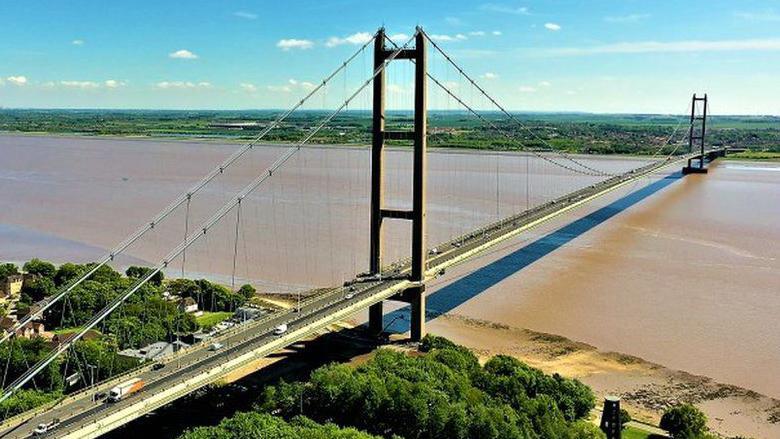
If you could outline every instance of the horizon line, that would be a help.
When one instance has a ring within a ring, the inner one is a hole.
[[[0,106],[0,111],[82,111],[139,111],[158,112],[163,111],[184,112],[188,111],[201,112],[224,112],[257,111],[274,112],[287,111],[287,108],[249,108],[227,109],[191,108],[143,108],[121,107],[6,107]],[[605,112],[578,110],[506,110],[511,113],[526,114],[571,115],[589,115],[612,116],[630,115],[635,116],[687,116],[687,113],[641,112]],[[780,114],[758,113],[736,113],[732,114],[710,114],[709,117],[780,117]],[[465,109],[428,109],[428,112],[448,113],[470,113]],[[298,112],[329,112],[335,109],[299,109]],[[386,109],[385,112],[404,112],[413,113],[414,109]],[[342,111],[342,113],[357,112],[372,112],[368,109],[351,109]],[[488,110],[475,110],[481,113],[502,113],[497,108]]]

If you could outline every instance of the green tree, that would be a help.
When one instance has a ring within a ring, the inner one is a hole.
[[[57,270],[52,263],[35,258],[32,259],[23,265],[23,270],[30,274],[38,276],[47,278],[53,280]]]
[[[247,284],[243,285],[242,285],[238,291],[238,294],[242,296],[245,300],[248,300],[255,296],[256,292],[256,290],[252,285]]]
[[[0,281],[4,281],[10,275],[20,274],[18,268],[15,264],[9,263],[0,264]]]
[[[131,266],[127,268],[126,273],[127,277],[134,279],[138,279],[145,278],[153,269],[146,267],[135,266]],[[161,286],[164,279],[164,275],[161,271],[156,272],[149,281],[152,285]]]
[[[95,382],[101,381],[131,369],[138,365],[138,360],[118,355],[117,350],[117,346],[109,341],[110,337],[103,337],[99,339],[87,340],[80,340],[74,344],[73,350],[73,354],[69,362],[70,372],[76,371],[80,372],[84,375],[84,379],[80,383],[79,388],[84,386],[90,384],[91,377],[90,373],[94,374]],[[93,372],[88,369],[89,366],[94,367]]]
[[[6,418],[11,417],[39,406],[56,400],[61,396],[61,392],[47,392],[31,389],[22,389],[17,391],[7,399],[0,404],[0,412]]]
[[[578,398],[583,398],[585,406],[590,397],[580,395],[580,384],[544,374],[510,357],[495,357],[482,368],[473,353],[444,339],[430,336],[425,338],[420,349],[428,353],[422,356],[410,356],[400,352],[381,349],[367,362],[355,367],[343,364],[331,364],[315,370],[307,383],[282,383],[266,388],[257,408],[290,418],[302,412],[321,422],[333,422],[340,425],[349,425],[368,432],[386,437],[394,434],[406,438],[447,439],[451,438],[538,439],[580,439],[602,438],[598,431],[568,420],[560,406],[564,406],[575,417]]]
[[[14,338],[0,346],[0,356],[6,363],[7,370],[6,381],[10,382],[23,374],[32,365],[44,358],[51,351],[48,342],[40,337],[34,337],[30,339],[22,338]],[[58,392],[63,390],[63,379],[60,368],[62,359],[57,359],[44,368],[34,379],[35,387],[39,390],[46,392]]]
[[[52,278],[48,277],[35,276],[37,277],[27,278],[23,285],[22,292],[28,296],[29,296],[30,300],[37,302],[51,295],[56,291],[56,287]]]
[[[628,423],[632,421],[632,418],[629,412],[625,409],[621,408],[620,411],[620,415],[621,429],[625,429]]]
[[[189,431],[183,434],[179,439],[254,439],[258,438],[267,439],[378,439],[380,438],[351,428],[342,428],[332,424],[323,425],[303,417],[297,417],[288,422],[280,418],[261,413],[240,413],[228,419],[223,420],[219,425],[212,427],[200,427]]]
[[[680,404],[666,410],[662,416],[660,423],[661,428],[668,431],[676,439],[694,439],[702,435],[706,432],[706,428],[707,419],[703,412],[691,404]]]
[[[58,287],[64,286],[64,285],[86,273],[86,268],[82,265],[70,263],[66,263],[59,266],[54,276],[55,285]]]

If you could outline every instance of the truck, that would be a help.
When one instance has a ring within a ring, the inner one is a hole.
[[[146,384],[141,379],[137,378],[133,378],[114,387],[110,389],[108,397],[108,401],[113,402],[117,402],[129,395],[136,392],[142,388]]]

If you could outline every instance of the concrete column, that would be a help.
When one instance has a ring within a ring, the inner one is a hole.
[[[379,302],[369,307],[369,333],[373,335],[379,335],[383,330],[383,302]]]
[[[408,291],[410,305],[411,309],[410,335],[413,342],[419,342],[426,334],[425,323],[426,325],[426,304],[424,286],[416,287]]]

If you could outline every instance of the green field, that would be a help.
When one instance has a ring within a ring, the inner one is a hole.
[[[622,432],[622,439],[648,439],[651,434],[633,427],[626,427]]]
[[[511,121],[502,113],[487,111],[478,113],[488,124],[468,112],[431,110],[428,115],[429,130],[428,143],[429,147],[501,150],[539,149],[591,154],[653,154],[671,137],[672,143],[681,142],[680,148],[668,147],[660,153],[686,152],[687,118],[669,115],[565,113],[514,113]],[[2,109],[0,113],[0,132],[89,136],[125,136],[176,139],[206,139],[224,142],[245,142],[254,138],[278,116],[278,110],[221,111],[88,110],[30,110]],[[780,116],[714,116],[708,118],[707,144],[711,146],[731,146],[780,153]],[[310,140],[310,144],[340,144],[365,145],[371,142],[371,112],[351,109],[340,114]],[[327,114],[322,111],[298,111],[262,139],[268,142],[298,142]],[[413,124],[412,113],[400,111],[388,111],[386,121],[388,130],[409,130]],[[400,146],[409,145],[405,141],[390,140],[387,144]]]
[[[217,324],[231,317],[234,314],[231,312],[204,312],[201,316],[197,317],[196,320],[197,324],[202,328],[206,329],[210,329]]]
[[[728,154],[726,158],[728,159],[741,160],[772,161],[780,161],[780,152],[756,151],[746,151],[744,152]]]

